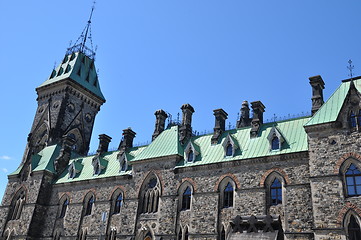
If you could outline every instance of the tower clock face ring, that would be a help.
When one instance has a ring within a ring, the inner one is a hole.
[[[55,101],[52,106],[53,111],[54,110],[58,108],[60,106],[61,102],[59,101]]]
[[[85,120],[89,123],[92,121],[92,117],[91,114],[87,113],[85,116]]]
[[[69,112],[74,112],[75,111],[75,107],[74,104],[70,103],[69,103],[67,107],[68,107]]]

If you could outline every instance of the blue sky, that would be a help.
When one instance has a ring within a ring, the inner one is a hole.
[[[234,125],[243,100],[253,101],[261,100],[266,107],[265,118],[280,117],[310,112],[311,106],[311,89],[308,82],[308,77],[320,74],[326,83],[325,98],[329,97],[343,79],[348,78],[347,61],[351,58],[355,66],[354,73],[359,76],[361,67],[360,21],[359,14],[361,7],[361,1],[311,0],[296,1],[194,0],[103,0],[96,3],[92,26],[93,42],[97,47],[96,66],[99,70],[99,79],[102,90],[107,100],[96,119],[90,151],[96,150],[99,134],[105,133],[113,138],[110,148],[117,148],[124,128],[131,127],[137,133],[136,144],[150,141],[154,128],[154,111],[161,108],[170,113],[176,118],[182,104],[189,103],[194,107],[193,129],[200,132],[211,130],[214,124],[213,109],[222,108],[229,114],[229,122]],[[1,116],[0,121],[0,197],[7,184],[7,174],[15,170],[21,161],[37,105],[35,90],[50,74],[55,62],[60,63],[71,40],[76,41],[85,26],[90,12],[92,1],[49,1],[41,0],[25,1],[0,1],[0,62],[2,93],[0,97]]]

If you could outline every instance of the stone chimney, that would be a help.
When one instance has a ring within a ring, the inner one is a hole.
[[[133,140],[136,134],[129,126],[128,128],[123,130],[123,139],[120,143],[118,149],[119,150],[123,149],[132,148],[133,146]]]
[[[157,110],[154,114],[156,117],[155,128],[154,132],[152,136],[152,141],[156,138],[164,131],[165,127],[165,121],[167,117],[167,115],[165,111],[161,109],[159,110]]]
[[[310,82],[309,82],[312,87],[312,108],[311,112],[312,116],[316,113],[323,104],[324,103],[323,96],[323,91],[325,83],[320,75],[318,75],[309,78]]]
[[[60,174],[65,168],[68,164],[71,157],[71,154],[72,148],[75,143],[75,139],[67,135],[63,137],[62,146],[58,157],[55,159],[54,164],[54,168],[57,174]]]
[[[211,139],[211,144],[217,144],[219,139],[219,138],[225,130],[225,122],[227,118],[228,114],[222,109],[217,109],[213,110],[215,118],[215,124],[214,131],[213,135]]]
[[[192,129],[191,125],[192,119],[192,114],[195,112],[193,107],[189,104],[183,104],[181,108],[183,114],[182,119],[182,124],[179,130],[180,130],[180,134],[179,139],[182,144],[185,144],[188,139],[192,136]]]
[[[261,101],[255,101],[250,103],[253,111],[253,117],[251,123],[251,127],[252,125],[250,136],[251,134],[251,138],[257,137],[261,126],[263,123],[263,114],[265,111],[265,107],[262,103]]]
[[[99,155],[103,153],[108,151],[109,143],[110,143],[112,138],[109,136],[105,134],[100,134],[99,137],[99,145],[97,151],[97,155]]]
[[[250,113],[250,109],[249,107],[248,100],[247,102],[246,100],[242,102],[242,106],[240,110],[240,118],[237,122],[237,123],[236,127],[239,128],[246,127],[251,125]]]

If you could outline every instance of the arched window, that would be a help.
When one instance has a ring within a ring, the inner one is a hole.
[[[144,185],[142,190],[143,194],[142,200],[141,205],[142,203],[141,209],[142,207],[142,213],[153,213],[158,211],[158,207],[160,194],[160,185],[157,178],[154,176],[148,180],[147,184]]]
[[[229,181],[224,189],[223,194],[223,208],[228,208],[233,206],[233,199],[234,189],[231,183]]]
[[[356,218],[352,215],[351,214],[349,223],[347,227],[348,233],[348,239],[351,240],[360,240],[361,238],[361,233],[359,224],[357,222]]]
[[[229,142],[226,148],[226,156],[233,156],[233,145]]]
[[[123,202],[123,198],[122,193],[120,193],[115,200],[114,205],[114,209],[113,214],[117,214],[120,213],[120,210],[122,206]]]
[[[60,232],[58,231],[57,230],[54,234],[53,240],[60,240]]]
[[[279,179],[275,178],[270,187],[270,205],[272,206],[280,204],[282,204],[282,185]]]
[[[190,187],[188,186],[183,193],[182,200],[182,205],[181,210],[189,210],[190,208],[191,202],[191,198],[192,192]]]
[[[92,194],[89,199],[86,201],[85,212],[85,216],[93,214],[92,213],[92,211],[93,205],[95,201],[94,197]]]
[[[352,163],[349,167],[345,173],[346,188],[347,192],[347,196],[356,196],[361,195],[361,173],[354,163]]]
[[[59,213],[59,218],[64,218],[67,210],[68,204],[69,206],[69,201],[67,197],[66,197],[61,206],[60,215]]]
[[[356,126],[356,117],[353,111],[351,111],[350,116],[350,126],[353,128],[357,127]]]
[[[25,202],[25,197],[26,193],[24,189],[20,189],[14,197],[12,203],[12,207],[10,213],[10,219],[12,220],[19,219],[23,208],[23,206]]]
[[[126,159],[124,159],[121,164],[121,172],[125,172],[127,169],[127,163]]]
[[[278,150],[280,149],[279,138],[276,136],[274,136],[272,140],[271,147],[272,150]]]
[[[187,158],[187,162],[193,162],[194,160],[194,154],[192,150],[191,149],[188,153]]]
[[[149,232],[145,235],[144,240],[152,240],[152,236],[150,232]]]

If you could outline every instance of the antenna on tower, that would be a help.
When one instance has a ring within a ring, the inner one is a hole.
[[[96,3],[94,0],[91,10],[89,18],[86,25],[81,34],[76,41],[75,44],[67,49],[67,54],[70,54],[75,52],[79,52],[79,51],[83,53],[90,58],[93,59],[95,58],[95,52],[93,46],[92,37],[91,26],[91,22]],[[86,47],[86,43],[89,38],[90,44],[90,48]]]

